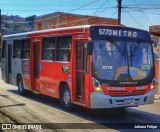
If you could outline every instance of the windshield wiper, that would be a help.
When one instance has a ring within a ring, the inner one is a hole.
[[[125,62],[127,62],[127,54],[126,47],[126,43],[124,49],[124,54]]]
[[[128,75],[126,79],[128,81],[133,80],[130,74],[130,70],[129,57],[127,49],[127,46],[125,42],[125,49],[124,47],[125,51],[125,56],[127,59],[127,63],[128,67],[127,71],[128,69],[128,74],[126,75]],[[131,54],[132,54],[131,50],[130,53]],[[131,47],[130,46],[130,48],[131,48]],[[131,58],[131,55],[130,56]],[[132,65],[132,62],[131,63]]]
[[[139,46],[140,42],[137,42],[137,44],[134,48],[132,52],[132,56],[134,56],[136,51]]]
[[[125,55],[125,52],[122,51],[115,41],[113,41],[109,39],[107,39],[108,41],[114,45],[115,45],[115,47],[119,50],[122,55]]]
[[[125,64],[127,61],[128,69],[127,67],[128,73],[126,78],[125,76],[125,80],[127,81],[129,81],[133,80],[131,75],[130,74],[130,69],[129,58],[127,49],[127,45],[125,41],[124,42],[125,45],[122,51],[121,49],[116,42],[109,39],[106,39],[113,44],[114,46],[115,44],[115,46],[119,51],[121,54],[122,55],[123,55],[125,59]],[[130,52],[131,56],[130,54],[131,59],[130,57],[131,61],[131,66],[132,64],[132,58],[133,52],[130,46]],[[136,50],[135,48],[134,50]]]
[[[130,47],[130,57],[131,67],[132,65],[132,60],[133,54],[131,46]]]

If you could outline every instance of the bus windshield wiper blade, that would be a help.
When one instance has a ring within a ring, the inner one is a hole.
[[[132,65],[132,60],[133,54],[131,46],[130,47],[130,57],[131,67]]]
[[[113,44],[114,46],[115,44],[115,46],[119,51],[122,55],[125,55],[125,52],[122,51],[115,41],[113,41],[109,39],[106,39]]]
[[[127,73],[128,77],[126,79],[128,80],[126,81],[130,81],[133,80],[130,74],[130,70],[129,57],[127,49],[127,44],[125,42],[125,52],[126,56],[125,56],[127,59],[128,71],[128,75]],[[131,47],[130,46],[130,48],[131,48]],[[131,54],[131,53],[130,52],[130,54]]]

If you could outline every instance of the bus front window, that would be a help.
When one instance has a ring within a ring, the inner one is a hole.
[[[150,43],[142,43],[123,41],[119,41],[99,40],[95,40],[94,42],[93,55],[93,77],[98,79],[107,80],[126,81],[130,81],[141,80],[147,78],[152,70],[153,66],[152,48]]]

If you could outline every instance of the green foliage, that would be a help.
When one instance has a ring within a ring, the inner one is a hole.
[[[10,28],[16,31],[28,31],[28,28],[27,27],[20,24],[21,23],[16,23],[12,22],[14,23],[10,23]]]
[[[15,22],[11,23],[10,24],[10,28],[17,29],[18,29],[22,26],[18,23],[13,23]]]
[[[28,28],[27,27],[21,26],[20,29],[20,31],[28,31]]]

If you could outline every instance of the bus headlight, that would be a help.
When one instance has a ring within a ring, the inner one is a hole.
[[[150,89],[151,90],[153,90],[155,88],[154,84],[151,84]]]
[[[102,92],[103,90],[100,83],[99,82],[99,81],[92,77],[92,78],[94,89],[96,92]]]

